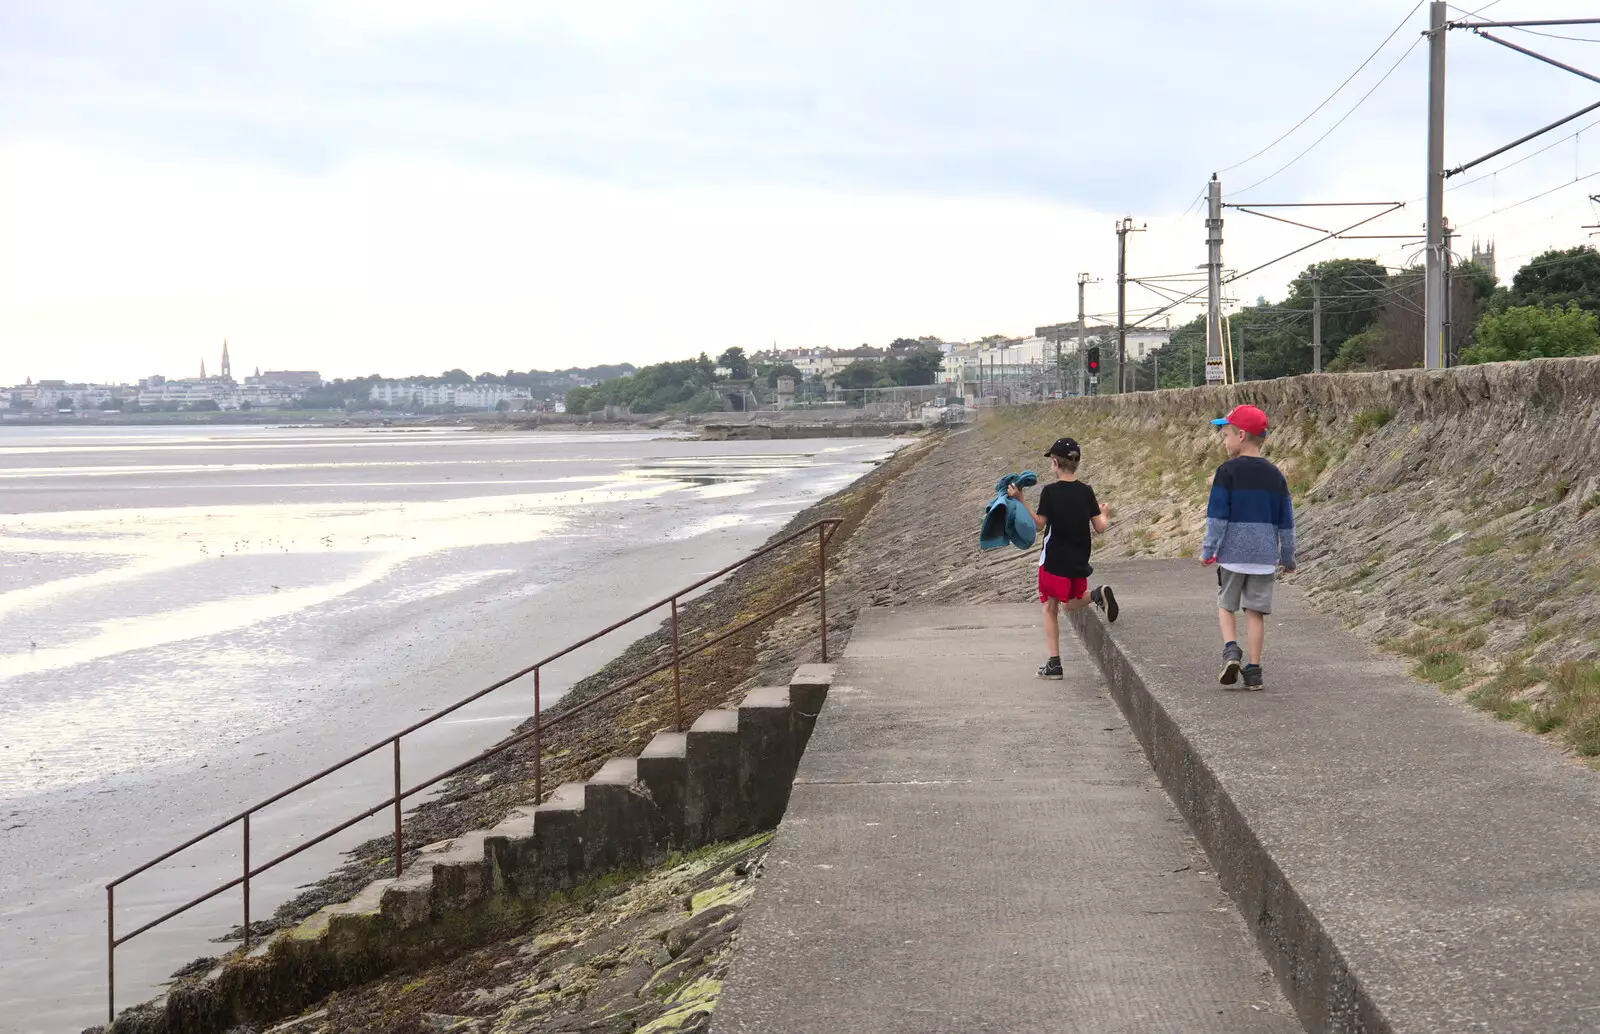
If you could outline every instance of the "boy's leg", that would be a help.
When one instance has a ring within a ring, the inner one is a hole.
[[[1044,619],[1044,631],[1047,648],[1047,657],[1053,657],[1058,658],[1060,654],[1059,639],[1059,603],[1054,599],[1046,599],[1042,604]]]
[[[1240,597],[1244,576],[1218,568],[1218,612],[1219,628],[1223,641],[1223,665],[1218,682],[1226,687],[1237,683],[1241,672],[1243,656],[1237,644],[1237,622],[1236,613],[1240,606]]]
[[[1249,576],[1241,601],[1246,614],[1246,627],[1249,662],[1243,671],[1246,689],[1257,690],[1263,688],[1264,681],[1261,666],[1265,628],[1265,616],[1271,612],[1275,576],[1271,574]]]
[[[1246,633],[1249,664],[1257,666],[1261,664],[1264,636],[1264,616],[1254,610],[1246,609],[1245,614]]]
[[[1237,641],[1237,625],[1236,614],[1229,610],[1219,607],[1218,614],[1220,630],[1224,644]]]

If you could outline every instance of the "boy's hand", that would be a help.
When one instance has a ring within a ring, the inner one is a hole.
[[[1101,516],[1109,517],[1110,509],[1108,505],[1109,504],[1101,503],[1099,507],[1099,512]]]
[[[1209,566],[1213,565],[1217,562],[1216,557],[1202,557],[1200,563],[1201,561],[1202,566]]]
[[[1020,489],[1014,484],[1014,483],[1007,486],[1006,492],[1009,497],[1015,499],[1020,499],[1023,497]]]

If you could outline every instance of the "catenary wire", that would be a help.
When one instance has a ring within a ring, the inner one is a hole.
[[[1354,80],[1405,26],[1422,6],[1425,0],[1418,0],[1401,21],[1343,82],[1304,117],[1273,141],[1250,156],[1218,171],[1224,173],[1240,167],[1256,159],[1281,143],[1317,114]]]
[[[1241,189],[1239,193],[1245,193],[1268,182],[1297,163],[1340,127],[1375,93],[1400,66],[1425,38],[1420,36],[1402,54],[1399,58],[1368,92],[1361,97],[1344,115],[1310,145],[1287,163],[1264,178]]]

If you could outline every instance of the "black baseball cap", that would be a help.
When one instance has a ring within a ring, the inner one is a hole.
[[[1064,437],[1056,440],[1045,455],[1067,458],[1081,457],[1081,449],[1079,445],[1073,438]]]

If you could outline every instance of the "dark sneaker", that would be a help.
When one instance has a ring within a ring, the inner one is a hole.
[[[1120,610],[1113,591],[1109,585],[1094,588],[1090,594],[1091,602],[1105,612],[1108,623],[1113,623],[1117,620]]]
[[[1219,683],[1225,686],[1233,686],[1238,680],[1241,672],[1243,659],[1242,649],[1236,644],[1224,645],[1223,654],[1223,667],[1219,677]]]
[[[1263,672],[1261,666],[1252,664],[1244,667],[1242,671],[1245,690],[1259,691],[1263,689]]]
[[[1038,676],[1041,679],[1054,680],[1062,680],[1065,676],[1059,660],[1050,660],[1038,670]]]

